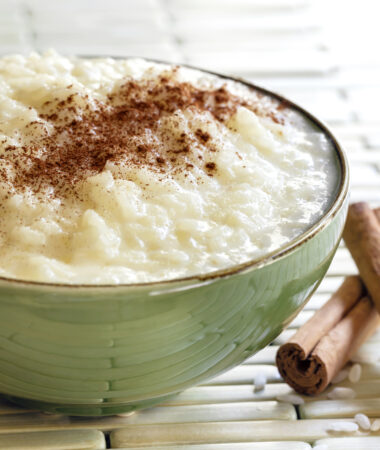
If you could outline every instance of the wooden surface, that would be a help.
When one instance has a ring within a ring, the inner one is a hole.
[[[374,206],[380,206],[380,60],[378,54],[379,35],[375,2],[368,0],[344,2],[344,21],[340,2],[301,0],[82,0],[1,0],[0,5],[0,53],[39,51],[52,47],[66,54],[87,54],[137,55],[178,62],[185,62],[241,76],[285,95],[309,109],[328,124],[346,149],[351,166],[352,201],[367,200]],[[346,379],[339,386],[352,388],[355,398],[330,400],[328,394],[336,385],[318,398],[305,398],[305,403],[298,406],[277,399],[293,392],[280,378],[273,361],[276,349],[325,302],[347,274],[355,273],[356,269],[346,249],[341,245],[325,279],[312,299],[290,326],[271,345],[236,368],[203,385],[187,390],[165,405],[127,417],[113,417],[93,419],[48,415],[25,410],[0,401],[0,449],[95,449],[108,448],[192,450],[283,449],[365,449],[380,449],[380,431],[337,432],[330,429],[332,423],[352,422],[355,413],[362,412],[370,416],[372,423],[380,416],[380,330],[360,349],[353,359],[362,365],[362,378],[354,385]],[[262,374],[268,379],[264,390],[254,392],[253,380]]]

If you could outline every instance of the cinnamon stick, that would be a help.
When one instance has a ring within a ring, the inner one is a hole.
[[[379,323],[380,299],[380,208],[373,210],[364,202],[350,205],[343,237],[349,250],[359,269],[360,277],[354,276],[346,278],[342,285],[326,304],[285,344],[278,351],[276,360],[279,371],[285,380],[297,391],[304,394],[316,394],[322,392],[339,371],[355,352],[360,345],[375,329]],[[367,296],[367,291],[371,298]]]
[[[348,211],[347,222],[343,234],[343,238],[358,268],[361,277],[378,311],[380,312],[380,212],[372,210],[367,203],[361,202],[350,205]]]
[[[302,343],[302,352],[300,356],[303,360],[307,357],[323,336],[327,334],[346,314],[364,294],[364,286],[358,276],[349,276],[344,281],[338,290],[332,295],[331,299],[306,322],[286,344],[298,344]]]
[[[373,210],[373,211],[375,214],[379,223],[380,223],[380,208],[376,208],[374,209]]]
[[[358,276],[351,276],[346,279],[338,290],[331,298],[308,322],[304,324],[288,342],[280,347],[277,354],[276,361],[279,372],[288,384],[298,392],[311,395],[322,392],[369,334],[374,331],[378,323],[378,316],[375,308],[368,297],[363,296],[364,288]]]

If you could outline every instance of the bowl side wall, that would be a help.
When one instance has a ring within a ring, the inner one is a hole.
[[[153,295],[150,289],[132,291],[119,289],[114,294],[98,292],[79,302],[74,291],[59,292],[0,285],[0,392],[30,406],[52,411],[82,415],[105,415],[148,406],[188,387],[215,376],[240,363],[272,341],[296,315],[324,276],[338,245],[346,217],[347,199],[334,218],[320,231],[286,255],[260,268],[217,279],[212,283],[176,292],[164,292]]]

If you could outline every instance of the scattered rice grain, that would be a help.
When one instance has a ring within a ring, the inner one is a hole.
[[[265,386],[267,382],[267,378],[266,377],[263,373],[260,373],[256,375],[253,382],[254,384],[254,391],[256,392],[264,390]]]
[[[354,419],[361,429],[366,430],[370,430],[371,426],[371,423],[369,418],[365,414],[359,413],[355,415]]]
[[[373,431],[379,431],[380,429],[380,419],[375,419],[371,425],[370,430]]]
[[[356,395],[354,390],[350,388],[344,387],[335,387],[327,394],[327,398],[335,400],[336,399],[351,399],[355,397]]]
[[[348,421],[344,422],[340,422],[333,422],[328,426],[327,431],[338,432],[346,432],[348,433],[358,431],[359,427],[357,423]]]
[[[356,363],[351,368],[348,375],[349,381],[353,383],[357,383],[360,379],[361,377],[362,369],[361,365]]]

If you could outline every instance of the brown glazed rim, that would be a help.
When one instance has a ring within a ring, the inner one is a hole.
[[[278,260],[286,256],[297,249],[303,244],[327,227],[337,214],[344,203],[348,194],[349,172],[347,158],[338,142],[326,125],[303,108],[279,94],[273,92],[240,78],[222,74],[181,63],[180,66],[195,70],[228,80],[237,82],[266,95],[282,103],[287,107],[300,113],[325,134],[335,150],[340,168],[340,183],[337,188],[335,200],[316,223],[299,236],[275,250],[259,258],[204,274],[198,274],[179,278],[141,283],[115,284],[86,284],[54,283],[24,280],[15,278],[0,277],[0,283],[5,282],[22,287],[27,287],[79,289],[89,289],[96,290],[101,289],[138,288],[169,288],[174,284],[195,282],[194,284],[215,280],[262,267]],[[139,57],[114,57],[105,55],[93,56],[84,55],[79,57],[85,59],[109,58],[118,59],[133,59]],[[177,64],[148,58],[142,58],[147,61],[172,66]]]

